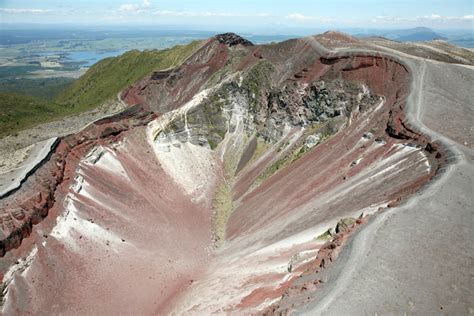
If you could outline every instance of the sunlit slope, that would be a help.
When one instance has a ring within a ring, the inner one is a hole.
[[[36,98],[19,94],[11,93],[0,93],[0,137],[10,134],[14,134],[19,130],[31,127],[41,122],[45,122],[65,115],[66,108],[53,103]]]
[[[104,59],[93,66],[79,79],[69,86],[54,99],[48,101],[16,93],[0,93],[0,137],[12,135],[21,130],[43,123],[60,119],[64,117],[76,114],[93,109],[107,101],[116,97],[120,91],[154,71],[165,69],[179,65],[197,49],[203,42],[195,41],[187,45],[179,46],[164,50],[130,51],[120,56]]]
[[[148,50],[143,52],[136,50],[130,51],[120,56],[111,58],[107,58],[99,62],[93,66],[78,80],[61,94],[57,97],[57,102],[80,110],[92,108],[115,96],[124,88],[154,71],[164,69],[178,65],[194,52],[196,48],[200,46],[201,41],[196,41],[184,46],[176,46],[170,49],[160,50]]]

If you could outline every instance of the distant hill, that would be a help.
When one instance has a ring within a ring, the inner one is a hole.
[[[368,33],[358,33],[353,36],[360,37],[381,36],[391,40],[399,41],[404,42],[427,41],[438,40],[447,40],[449,39],[431,29],[426,27],[416,27],[416,28],[396,30],[374,30]]]
[[[387,38],[399,41],[423,41],[442,40],[446,40],[447,38],[426,27],[419,27],[415,28],[395,31],[394,31],[386,35]]]

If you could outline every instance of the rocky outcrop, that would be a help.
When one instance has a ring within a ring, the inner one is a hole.
[[[343,81],[317,81],[306,87],[296,85],[280,90],[275,89],[271,84],[260,81],[258,91],[252,91],[250,80],[254,80],[253,77],[256,65],[246,74],[240,87],[234,82],[223,85],[197,106],[191,108],[171,121],[169,125],[156,137],[162,142],[177,144],[187,142],[201,146],[206,145],[213,149],[224,140],[227,132],[233,133],[236,127],[231,121],[232,117],[229,113],[238,112],[243,118],[246,133],[249,138],[256,132],[266,142],[275,143],[282,139],[289,128],[300,127],[306,127],[316,124],[325,125],[320,129],[321,137],[334,134],[349,118],[353,110],[364,112],[374,106],[378,100],[370,91],[360,86],[349,84]]]
[[[366,220],[342,219],[336,227],[336,232],[342,222],[345,229],[339,230],[333,238],[325,243],[319,250],[316,258],[306,263],[302,268],[302,273],[290,283],[285,286],[285,290],[280,299],[275,303],[265,309],[263,315],[287,315],[294,311],[296,307],[309,303],[311,300],[311,296],[308,296],[311,291],[315,291],[327,281],[318,277],[319,274],[333,265],[337,258],[342,248],[347,242],[348,238],[357,230],[358,226],[366,223]]]
[[[345,219],[341,219],[337,224],[335,230],[336,234],[343,232],[349,229],[357,221],[353,218],[343,218]]]
[[[204,89],[204,85],[222,69],[228,61],[229,57],[229,47],[214,40],[209,40],[180,66],[168,71],[155,72],[150,76],[144,78],[122,92],[122,99],[129,104],[140,104],[157,113],[165,113],[176,109],[192,99],[198,93]]]
[[[225,44],[231,47],[234,46],[238,45],[247,46],[253,46],[254,44],[246,39],[234,33],[224,33],[215,36],[215,40],[216,38],[220,43]]]

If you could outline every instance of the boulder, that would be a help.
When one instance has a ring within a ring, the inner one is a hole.
[[[309,135],[305,140],[304,146],[310,149],[316,146],[321,140],[321,134],[317,133],[319,134]]]
[[[355,224],[356,220],[353,218],[342,218],[337,224],[335,230],[337,234],[344,231],[348,230],[351,226]]]

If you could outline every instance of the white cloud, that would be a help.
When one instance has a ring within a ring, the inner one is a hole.
[[[450,21],[470,21],[474,20],[474,15],[467,15],[458,17],[450,16],[442,16],[438,14],[430,14],[432,15],[422,17],[421,19],[431,20]]]
[[[418,24],[429,23],[439,23],[443,24],[448,23],[460,23],[464,22],[465,23],[474,20],[474,15],[458,16],[459,17],[453,16],[443,16],[439,14],[433,14],[424,16],[419,16],[410,18],[391,16],[376,16],[371,22],[378,23],[386,23],[390,24],[406,22],[414,23]]]
[[[309,16],[306,16],[302,14],[298,13],[295,13],[288,15],[287,18],[295,20],[303,21],[308,20],[312,20],[313,18]]]
[[[301,22],[307,22],[311,21],[315,22],[326,23],[336,22],[337,20],[333,18],[323,17],[314,16],[310,16],[304,15],[300,13],[294,13],[286,16],[287,19],[293,20]]]
[[[0,8],[0,12],[14,14],[41,14],[50,12],[51,10],[40,9],[36,9],[10,8]]]
[[[139,7],[137,5],[131,4],[124,4],[119,7],[119,11],[124,12],[133,12],[138,11]]]
[[[156,10],[158,11],[153,12],[154,15],[163,16],[187,17],[243,17],[241,18],[248,17],[271,17],[272,15],[268,13],[245,14],[232,13],[222,12],[202,12],[182,11]]]
[[[391,16],[377,16],[371,21],[375,23],[379,22],[388,23],[409,22],[416,22],[416,19],[412,18],[397,17]]]
[[[150,8],[151,6],[151,1],[149,0],[144,0],[142,4],[141,5],[137,4],[124,4],[119,7],[119,11],[122,12],[138,12],[136,13],[142,12]]]
[[[434,19],[442,19],[442,16],[437,14],[433,14],[431,15],[427,18]]]

